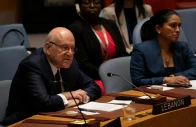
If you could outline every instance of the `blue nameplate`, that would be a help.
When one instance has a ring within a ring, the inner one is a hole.
[[[158,104],[154,105],[153,106],[152,114],[154,114],[154,115],[166,112],[177,109],[189,106],[191,104],[191,100],[190,95],[180,98],[178,98],[174,100]]]

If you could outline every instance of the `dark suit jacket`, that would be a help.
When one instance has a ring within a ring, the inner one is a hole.
[[[144,85],[162,84],[163,80],[164,77],[167,76],[166,73],[161,55],[160,56],[161,50],[159,44],[157,40],[150,40],[145,42],[144,42],[134,46],[131,62],[130,69],[131,67],[131,75],[132,81],[135,85],[139,86]],[[191,51],[188,46],[188,43],[184,42],[174,42],[176,43],[172,43],[171,48],[173,52],[173,57],[175,69],[175,71],[174,75],[179,76],[179,75],[187,77],[190,80],[195,80],[196,78],[196,58]]]
[[[26,118],[39,112],[55,111],[65,109],[64,104],[62,99],[60,96],[56,95],[62,91],[58,91],[58,85],[50,82],[55,80],[50,66],[45,54],[42,48],[38,49],[20,63],[19,67],[13,79],[11,86],[8,105],[6,113],[6,117],[4,119],[3,123],[6,125],[11,124],[18,121]],[[65,69],[61,69],[62,79],[66,82],[65,88],[67,88],[67,91],[72,90],[82,89],[88,93],[90,100],[94,100],[100,97],[101,93],[100,89],[97,84],[94,83],[93,80],[83,73],[79,68],[75,59],[72,63],[70,68]]]
[[[99,67],[102,63],[102,54],[99,41],[88,23],[82,19],[78,19],[80,20],[76,20],[73,24],[70,25],[70,29],[74,35],[75,39],[76,46],[78,49],[78,50],[75,55],[75,57],[81,69],[88,75],[92,78],[95,79],[100,79],[98,72],[98,69]],[[124,56],[126,53],[125,47],[120,33],[114,21],[108,20],[101,18],[100,17],[100,21],[101,23],[110,34],[113,39],[116,46],[116,52],[115,57],[117,57]]]

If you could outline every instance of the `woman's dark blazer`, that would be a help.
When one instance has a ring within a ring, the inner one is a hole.
[[[157,40],[151,40],[135,45],[133,49],[131,63],[130,68],[132,81],[135,85],[139,86],[148,85],[158,84],[156,85],[162,84],[163,80],[163,78],[168,75],[167,74],[164,67],[162,57],[160,54],[161,53],[161,49]],[[180,41],[173,43],[172,42],[171,48],[173,55],[174,65],[175,71],[174,75],[179,76],[184,76],[188,78],[190,80],[195,80],[196,78],[196,58],[193,54],[188,46],[188,43],[184,42],[178,42]]]
[[[79,65],[81,70],[82,70],[89,76],[94,79],[100,79],[98,72],[98,69],[99,67],[102,63],[102,54],[99,41],[88,23],[83,19],[78,19],[80,20],[76,20],[73,24],[70,25],[70,29],[74,35],[75,39],[76,46],[78,49],[78,50],[75,55],[75,57]],[[126,54],[126,52],[124,44],[120,33],[114,21],[108,20],[101,18],[99,18],[100,22],[106,29],[110,34],[116,46],[116,52],[115,57],[125,56]]]

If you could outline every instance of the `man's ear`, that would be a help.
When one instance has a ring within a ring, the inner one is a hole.
[[[51,44],[48,42],[46,42],[44,46],[44,47],[46,54],[49,54],[49,49],[51,48]]]

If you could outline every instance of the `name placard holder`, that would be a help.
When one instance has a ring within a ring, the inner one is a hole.
[[[174,100],[158,104],[154,105],[153,106],[152,114],[154,114],[154,115],[166,112],[177,109],[189,106],[190,104],[191,106],[191,99],[190,95],[180,98],[178,98]]]

